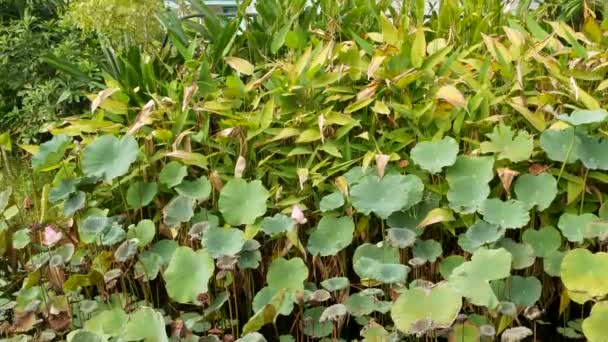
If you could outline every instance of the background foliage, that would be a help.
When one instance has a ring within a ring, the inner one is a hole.
[[[443,337],[453,341],[513,341],[562,337],[601,341],[606,335],[607,264],[605,249],[608,213],[605,198],[607,161],[606,119],[608,29],[594,6],[570,18],[554,18],[550,2],[532,12],[526,2],[506,11],[501,1],[444,1],[425,14],[423,1],[406,1],[397,9],[388,1],[257,1],[257,16],[247,16],[244,1],[234,19],[219,17],[201,1],[191,1],[176,11],[156,11],[167,41],[153,41],[97,20],[99,74],[59,54],[42,59],[55,75],[83,82],[86,97],[76,115],[58,120],[44,118],[45,143],[18,145],[30,155],[31,165],[6,174],[0,202],[1,332],[9,340],[138,341],[199,340],[302,340],[311,338],[377,341]],[[8,131],[0,137],[2,151],[14,150]]]

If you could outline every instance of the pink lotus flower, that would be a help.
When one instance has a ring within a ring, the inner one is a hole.
[[[62,239],[62,233],[59,231],[55,230],[52,226],[48,225],[47,225],[44,230],[43,237],[43,244],[48,247],[51,247]]]
[[[297,223],[299,224],[303,224],[307,222],[307,220],[304,216],[303,212],[298,205],[294,205],[292,208],[291,218]]]

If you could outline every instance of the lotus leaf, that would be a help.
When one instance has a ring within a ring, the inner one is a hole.
[[[479,220],[468,229],[465,233],[466,237],[476,246],[475,249],[480,246],[498,241],[504,234],[505,230],[497,225],[489,223],[483,220]]]
[[[369,315],[374,312],[375,308],[375,303],[377,300],[376,298],[370,295],[363,294],[359,292],[349,296],[345,303],[349,313],[354,316],[364,316]]]
[[[489,223],[494,224],[506,229],[514,229],[523,227],[528,223],[530,219],[528,211],[524,202],[517,200],[502,201],[494,198],[485,200],[478,210],[483,216],[485,221]]]
[[[537,175],[526,174],[519,176],[515,182],[514,189],[517,199],[525,203],[527,208],[527,209],[532,209],[535,205],[538,211],[542,211],[548,208],[555,198],[557,194],[557,182],[551,174],[546,173],[542,173]]]
[[[567,252],[562,261],[560,275],[565,288],[572,292],[578,293],[584,296],[584,301],[597,297],[602,297],[608,294],[608,254],[603,252],[593,253],[586,249],[577,248]]]
[[[361,263],[360,260],[364,258],[368,258],[374,260],[379,264],[400,264],[399,251],[385,244],[377,245],[366,243],[359,246],[355,251],[353,258],[353,264],[355,273],[363,279],[374,279],[375,275],[376,274],[369,269],[369,262]]]
[[[404,228],[391,228],[387,230],[387,236],[389,244],[394,247],[399,248],[407,248],[412,246],[416,241],[416,233],[410,229]]]
[[[556,130],[548,129],[543,132],[540,137],[540,146],[551,160],[561,162],[574,163],[578,158],[577,151],[577,147],[580,142],[579,137],[576,136],[574,128],[571,127],[560,130]]]
[[[512,303],[526,307],[532,306],[540,299],[542,288],[541,282],[535,277],[530,277],[512,276],[506,280],[506,285],[505,292],[508,298]]]
[[[526,327],[516,327],[510,328],[505,330],[501,336],[501,342],[517,342],[525,340],[528,337],[534,334],[532,330]]]
[[[391,316],[397,329],[406,334],[410,334],[416,322],[427,319],[431,321],[432,327],[437,329],[450,327],[455,320],[461,308],[462,302],[461,296],[447,283],[443,282],[438,284],[430,289],[426,289],[418,287],[404,291],[394,303],[391,310]]]
[[[71,139],[66,135],[56,135],[50,140],[40,145],[39,150],[32,158],[32,167],[37,171],[52,167],[61,161],[71,141]]]
[[[175,161],[172,161],[165,165],[159,175],[159,181],[167,186],[171,188],[179,185],[182,181],[187,175],[187,167],[179,162]]]
[[[511,254],[504,248],[494,249],[479,248],[473,255],[471,261],[466,262],[452,270],[449,280],[455,290],[463,296],[469,298],[472,304],[492,308],[496,308],[499,304],[498,299],[490,286],[489,281],[507,278],[510,274],[512,258]]]
[[[584,125],[589,124],[600,123],[604,121],[608,118],[608,113],[605,109],[600,109],[588,110],[581,109],[573,111],[570,115],[563,114],[556,116],[560,120],[566,122],[574,126]]]
[[[355,227],[352,218],[346,217],[325,216],[320,219],[318,226],[311,234],[308,243],[307,248],[312,255],[328,256],[335,255],[340,251],[349,245],[352,241]]]
[[[174,253],[179,246],[176,240],[170,240],[164,239],[157,242],[151,247],[149,251],[159,255],[162,259],[162,263],[164,266],[168,265],[171,260]]]
[[[146,182],[137,181],[129,186],[126,196],[127,204],[133,209],[138,209],[147,205],[151,203],[157,193],[158,189],[157,183],[155,182],[146,183]]]
[[[254,312],[258,312],[263,309],[265,305],[269,304],[274,297],[281,290],[268,286],[261,289],[254,297],[252,304],[252,308]],[[295,295],[292,291],[291,293],[286,293],[284,299],[281,304],[279,308],[279,314],[286,316],[290,315],[294,307]]]
[[[69,196],[64,203],[63,210],[64,208],[64,217],[72,217],[75,213],[77,211],[84,208],[85,205],[86,195],[83,191],[79,191],[69,195]]]
[[[85,322],[84,327],[86,330],[94,333],[100,336],[109,337],[117,337],[122,335],[125,329],[125,325],[128,315],[120,308],[109,309],[101,311]]]
[[[433,142],[422,142],[417,144],[411,151],[411,159],[423,169],[429,171],[432,175],[441,172],[442,168],[453,165],[456,161],[456,159],[459,149],[458,143],[451,137],[445,137],[441,140]]]
[[[320,319],[323,313],[326,308],[322,307],[313,307],[305,310],[303,315],[302,322],[302,332],[307,336],[317,338],[321,338],[330,335],[333,331],[333,326],[332,322],[328,321],[320,322]]]
[[[441,245],[438,241],[428,239],[430,240],[418,240],[415,244],[413,250],[413,255],[415,258],[419,258],[429,262],[434,263],[438,257],[443,253]]]
[[[345,305],[341,304],[334,304],[324,310],[319,320],[321,324],[322,323],[328,321],[337,321],[348,313],[348,309]]]
[[[259,250],[253,251],[242,251],[239,256],[238,261],[238,267],[242,269],[258,269],[259,265],[262,260],[262,256]]]
[[[557,229],[551,226],[547,226],[537,230],[531,229],[527,229],[524,233],[522,238],[523,242],[529,244],[533,249],[536,257],[545,257],[551,253],[557,250],[561,245],[561,235]]]
[[[51,189],[48,199],[50,203],[55,203],[62,200],[66,200],[70,195],[76,191],[76,186],[77,182],[76,179],[68,178],[62,179],[59,183],[59,185]],[[5,202],[8,203],[8,197],[11,193],[13,191],[9,188],[1,193],[2,198],[6,197],[6,201],[0,201],[0,204]],[[0,205],[0,211],[3,211],[6,205],[6,203],[4,206]],[[6,191],[7,195],[3,195]]]
[[[162,314],[149,307],[142,307],[130,314],[123,337],[124,341],[139,341],[143,340],[145,342],[169,342],[165,330],[165,322]]]
[[[107,182],[112,180],[127,173],[131,165],[137,158],[139,148],[136,140],[130,135],[126,135],[119,139],[111,135],[106,135],[98,138],[85,148],[82,159],[82,167],[85,175],[103,178]]]
[[[272,298],[269,303],[265,305],[262,309],[256,312],[243,327],[243,334],[246,335],[246,334],[260,330],[263,326],[267,324],[274,323],[279,314],[280,310],[279,310],[285,300],[286,291],[283,289],[277,292]]]
[[[576,154],[586,168],[591,169],[608,170],[608,156],[605,151],[608,149],[608,139],[598,138],[591,137],[583,134],[578,134],[579,142],[576,146]]]
[[[466,323],[461,323],[454,325],[453,329],[449,337],[448,342],[475,342],[480,341],[480,328],[473,324],[469,322],[464,322]]]
[[[173,254],[170,262],[163,275],[169,297],[179,303],[190,303],[198,301],[198,296],[207,292],[209,279],[213,276],[214,270],[214,263],[212,258],[205,249],[195,251],[188,247],[181,246],[177,248]]]
[[[261,334],[257,332],[252,332],[254,333],[249,333],[238,339],[237,342],[267,342],[266,338]]]
[[[583,321],[582,328],[584,334],[588,341],[593,342],[597,342],[604,341],[608,335],[608,301],[604,301],[595,304],[591,310],[590,316]]]
[[[105,339],[104,339],[100,336],[92,332],[78,329],[71,332],[67,335],[67,342],[105,342]]]
[[[534,250],[531,246],[525,243],[517,243],[511,239],[507,238],[504,238],[497,243],[497,247],[503,247],[511,253],[512,257],[512,267],[517,270],[522,269],[529,267],[533,265],[535,260]]]
[[[102,245],[107,246],[112,246],[124,240],[126,234],[122,226],[117,223],[113,223],[108,227],[106,228],[101,237],[101,241]]]
[[[343,195],[339,192],[337,192],[337,191],[323,197],[320,202],[320,211],[325,212],[337,209],[343,206],[344,204],[344,199]]]
[[[592,238],[595,232],[594,225],[598,220],[597,216],[590,213],[586,213],[581,215],[577,215],[569,213],[565,213],[560,216],[558,223],[558,227],[561,231],[563,236],[571,242],[582,242],[585,237]]]
[[[533,150],[533,138],[525,131],[519,131],[516,136],[511,127],[501,124],[494,127],[493,132],[486,136],[492,140],[489,142],[481,142],[481,153],[496,153],[499,160],[500,159],[508,159],[515,163],[528,160]]]
[[[222,188],[218,203],[219,209],[227,223],[231,225],[237,226],[245,224],[253,224],[257,218],[263,215],[266,211],[266,202],[269,196],[268,192],[259,180],[248,182],[240,178],[236,178],[231,180]]]
[[[148,281],[154,280],[157,276],[161,269],[163,265],[163,261],[162,257],[158,254],[150,251],[146,251],[139,254],[138,257],[138,261],[135,265],[135,274],[136,278],[143,277],[143,280]]]
[[[489,182],[494,177],[493,170],[494,159],[490,157],[481,157],[459,156],[455,164],[447,169],[446,178],[449,185],[449,189],[447,196],[451,208],[460,213],[473,213],[482,205],[490,193]]]
[[[333,277],[335,278],[330,278],[325,280],[321,282],[321,284],[326,290],[331,291],[337,291],[345,289],[349,287],[350,286],[350,282],[348,278],[344,277]]]
[[[439,271],[442,277],[446,280],[451,276],[453,270],[465,262],[465,258],[459,255],[452,255],[447,257],[442,260],[439,267]]]
[[[262,222],[261,228],[267,235],[274,236],[283,233],[287,232],[293,229],[294,225],[294,221],[289,217],[283,214],[276,214],[272,217],[265,217]]]
[[[78,227],[81,240],[85,243],[91,243],[97,240],[101,235],[106,228],[108,223],[107,217],[101,216],[92,215],[85,218]]]
[[[117,262],[125,262],[129,260],[134,257],[137,252],[137,248],[139,243],[138,239],[134,238],[132,239],[126,240],[118,247],[114,253],[114,257]]]
[[[560,277],[561,268],[561,264],[564,257],[566,253],[561,251],[555,251],[549,253],[544,257],[543,262],[543,268],[546,273],[551,276],[556,277]]]
[[[175,187],[176,192],[181,195],[187,197],[192,198],[199,201],[203,201],[209,198],[212,189],[211,184],[207,178],[203,176],[198,179],[193,181],[183,180],[180,184]]]
[[[203,236],[202,245],[207,248],[209,255],[215,259],[225,256],[235,256],[240,252],[246,242],[244,233],[241,230],[233,228],[221,228],[213,227],[206,230]]]
[[[30,234],[30,230],[27,228],[16,231],[13,235],[13,238],[12,243],[14,248],[18,250],[25,248],[31,241]]]
[[[193,217],[194,213],[193,208],[195,203],[194,199],[187,197],[179,195],[171,200],[163,209],[164,221],[167,225],[171,226],[175,226],[180,224],[180,223],[189,221]]]
[[[296,257],[288,260],[281,258],[274,259],[268,270],[267,279],[268,286],[277,289],[285,289],[289,292],[293,292],[304,289],[304,282],[308,277],[308,269],[302,259]]]
[[[351,196],[353,205],[356,210],[364,214],[368,215],[373,212],[381,218],[385,219],[398,210],[407,209],[421,201],[424,185],[418,176],[410,175],[405,176],[396,174],[388,174],[381,178],[374,174],[363,177],[351,190]]]
[[[156,233],[156,229],[153,221],[147,219],[141,221],[136,225],[130,227],[127,236],[128,239],[137,238],[139,247],[144,247],[148,245],[154,238]]]

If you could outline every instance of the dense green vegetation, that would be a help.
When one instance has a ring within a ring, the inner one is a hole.
[[[605,201],[608,164],[608,25],[605,7],[586,0],[579,12],[576,1],[544,3],[533,11],[526,0],[507,10],[501,1],[444,0],[425,15],[424,1],[407,1],[395,9],[392,0],[257,0],[255,16],[246,15],[247,0],[232,20],[217,15],[201,1],[180,2],[171,10],[154,1],[1,1],[2,27],[0,45],[2,62],[0,77],[3,176],[0,185],[0,337],[7,341],[297,341],[310,339],[384,341],[414,340],[483,341],[551,340],[559,337],[603,342],[608,334],[608,253],[608,206]]]

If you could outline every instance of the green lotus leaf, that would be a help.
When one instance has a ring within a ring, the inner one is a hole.
[[[595,215],[590,213],[586,213],[579,215],[568,213],[563,213],[560,217],[558,223],[558,227],[561,231],[562,235],[571,242],[582,242],[585,237],[593,237],[594,227],[599,218]]]
[[[255,313],[243,327],[243,335],[260,330],[263,326],[267,324],[274,323],[279,314],[281,306],[285,299],[286,290],[282,289],[275,294],[268,304],[267,304],[260,310]]]
[[[584,110],[578,109],[580,110],[576,110],[569,115],[563,114],[556,116],[560,120],[566,122],[574,126],[584,125],[589,124],[600,123],[604,121],[608,118],[608,113],[605,109]]]
[[[446,179],[449,185],[449,190],[447,194],[448,201],[451,208],[460,213],[473,213],[481,206],[490,193],[490,189],[488,184],[494,176],[493,169],[494,159],[491,157],[481,157],[459,156],[455,164],[447,169],[446,175]]]
[[[279,291],[279,289],[267,286],[261,289],[254,297],[252,304],[252,308],[255,313],[262,310],[265,305],[269,304],[274,297]],[[295,293],[291,292],[286,292],[284,299],[281,304],[279,308],[279,314],[286,316],[290,315],[293,310],[294,306],[295,297]]]
[[[82,167],[85,175],[103,178],[107,182],[128,172],[130,166],[137,158],[139,147],[136,140],[130,135],[123,136],[120,140],[114,136],[110,135],[105,135],[96,139],[83,150]]]
[[[268,235],[275,236],[292,230],[294,226],[294,221],[289,217],[283,214],[276,214],[272,217],[265,217],[262,222],[261,227],[262,231]]]
[[[193,217],[194,213],[193,209],[195,202],[195,200],[191,198],[179,195],[171,200],[163,209],[164,222],[169,226],[174,226],[178,225],[183,222],[187,222]]]
[[[565,288],[572,292],[580,294],[586,297],[585,299],[589,299],[602,297],[608,294],[608,253],[600,252],[593,254],[589,250],[578,248],[567,252],[562,261],[560,275]]]
[[[411,151],[410,155],[413,161],[423,169],[429,171],[432,175],[441,172],[442,168],[453,165],[456,161],[457,156],[459,149],[458,143],[451,137],[445,137],[441,140],[432,142],[430,141],[418,143]]]
[[[522,237],[522,241],[530,245],[534,251],[536,257],[545,257],[550,253],[558,250],[561,245],[561,235],[559,231],[555,228],[551,226],[547,226],[537,230],[531,229],[527,229],[524,233]]]
[[[557,182],[551,174],[547,173],[543,173],[536,175],[526,174],[519,176],[515,182],[514,191],[518,199],[526,204],[527,209],[532,209],[535,205],[538,211],[542,211],[549,207],[557,195]]]
[[[103,233],[101,237],[101,244],[105,246],[112,246],[118,243],[124,241],[126,234],[124,230],[121,225],[116,222],[112,222],[106,229]]]
[[[127,203],[131,209],[138,209],[147,205],[150,204],[156,195],[158,190],[158,186],[156,182],[151,182],[149,183],[138,181],[129,186],[126,196]]]
[[[243,231],[233,228],[224,228],[212,227],[207,229],[203,235],[202,245],[207,248],[207,252],[215,259],[225,256],[235,256],[241,251],[246,241]]]
[[[79,210],[84,208],[86,199],[86,195],[83,191],[79,191],[69,195],[63,206],[64,217],[71,217]]]
[[[475,342],[480,341],[480,328],[477,326],[468,322],[463,323],[455,324],[451,333],[448,341],[469,342]]]
[[[543,259],[543,268],[546,273],[551,276],[556,277],[560,277],[561,268],[561,264],[566,253],[561,251],[554,251],[549,253]]]
[[[400,210],[409,208],[421,200],[424,186],[421,180],[417,176],[411,175],[388,174],[381,178],[376,175],[372,174],[366,176],[357,184],[352,187],[351,192],[351,197],[354,208],[361,213],[368,215],[373,212],[381,218],[386,219],[393,213]]]
[[[494,198],[485,200],[478,210],[483,216],[485,221],[489,223],[494,224],[506,229],[514,229],[523,227],[528,223],[530,219],[528,211],[524,202],[517,200],[502,201],[499,199]]]
[[[380,245],[376,245],[365,243],[357,247],[353,256],[353,265],[355,273],[362,279],[374,279],[375,273],[367,267],[369,262],[363,264],[359,261],[363,258],[368,258],[376,261],[380,264],[400,264],[400,258],[398,249],[393,248],[386,244]]]
[[[203,249],[195,251],[188,247],[177,247],[168,266],[163,275],[169,297],[179,303],[197,303],[199,295],[204,294],[208,291],[208,283],[214,272],[214,261],[207,251]]]
[[[444,280],[448,280],[451,275],[453,270],[465,262],[465,257],[458,255],[452,255],[447,257],[442,260],[439,267],[439,271]]]
[[[104,342],[108,339],[105,339],[98,335],[92,332],[84,330],[78,329],[77,330],[71,331],[67,336],[67,342]]]
[[[325,212],[337,209],[343,206],[344,204],[344,198],[342,194],[337,191],[323,197],[320,202],[320,211]]]
[[[584,134],[578,134],[579,140],[579,144],[576,145],[576,154],[586,168],[594,170],[596,169],[603,170],[608,170],[608,155],[606,152],[608,149],[608,139],[591,137]]]
[[[85,243],[90,243],[94,242],[99,239],[99,238],[108,225],[108,219],[104,216],[100,216],[92,215],[87,217],[79,224],[78,229],[81,241]]]
[[[404,291],[394,303],[391,310],[391,316],[396,328],[403,333],[410,334],[416,323],[422,320],[430,320],[433,329],[447,328],[451,326],[460,311],[462,304],[462,297],[447,283],[443,282],[438,284],[430,289],[426,289],[418,287]]]
[[[5,211],[6,208],[8,204],[13,191],[14,190],[10,187],[7,187],[6,189],[1,192],[0,193],[0,213]]]
[[[576,136],[574,128],[570,127],[560,130],[556,130],[548,129],[543,132],[540,137],[540,146],[551,160],[561,162],[574,163],[578,158],[577,151],[577,147],[580,142],[578,137]]]
[[[365,342],[380,342],[389,341],[389,334],[383,326],[379,324],[372,321],[362,329],[361,334],[362,338],[363,337]]]
[[[285,289],[289,292],[293,292],[304,289],[304,282],[308,277],[308,269],[302,259],[297,257],[288,260],[281,258],[274,259],[268,270],[267,279],[268,286],[277,289]]]
[[[69,178],[71,179],[62,179],[59,183],[59,185],[51,189],[48,199],[50,203],[55,203],[59,201],[68,199],[69,196],[76,191],[76,186],[77,180]],[[0,207],[0,212],[4,211],[5,205]],[[8,195],[9,197],[11,190],[9,190]],[[8,197],[5,201],[8,202]]]
[[[179,246],[176,240],[171,240],[163,239],[153,244],[149,251],[159,255],[162,259],[162,265],[164,266],[168,265],[171,260],[174,253]]]
[[[387,219],[388,226],[394,228],[402,228],[406,227],[415,232],[417,236],[420,236],[425,229],[418,227],[419,225],[433,209],[437,208],[441,199],[439,195],[432,193],[427,193],[425,198],[420,202],[409,209],[395,212]]]
[[[125,262],[133,258],[137,252],[138,245],[139,241],[135,238],[133,239],[126,240],[114,251],[114,257],[117,262]]]
[[[156,232],[156,228],[153,221],[146,219],[141,221],[136,225],[132,225],[129,229],[127,236],[128,239],[137,238],[139,247],[144,247],[148,245],[154,239]]]
[[[321,286],[330,292],[342,290],[347,288],[350,286],[350,282],[348,278],[344,277],[333,277],[335,278],[330,278],[325,280],[321,282]]]
[[[238,267],[242,269],[258,269],[259,265],[262,260],[262,256],[259,250],[253,251],[242,251],[239,255],[238,263]]]
[[[534,305],[540,298],[542,290],[542,284],[535,276],[528,277],[512,276],[506,280],[505,292],[509,301],[517,305],[528,307]]]
[[[187,167],[179,162],[177,161],[171,161],[164,166],[159,175],[159,181],[163,184],[170,188],[174,187],[180,184],[187,175]]]
[[[226,183],[221,191],[218,203],[219,209],[227,223],[234,226],[239,226],[245,224],[253,224],[257,218],[263,215],[267,211],[266,202],[269,197],[268,192],[259,180],[248,182],[239,178],[235,178]]]
[[[31,241],[30,234],[30,230],[27,228],[16,231],[13,235],[12,240],[12,242],[13,248],[19,250],[25,248]]]
[[[337,321],[342,317],[343,317],[348,313],[348,309],[345,305],[341,304],[334,304],[325,309],[322,314],[319,320],[320,320],[321,323],[328,321]]]
[[[489,223],[483,220],[479,220],[474,224],[468,228],[465,234],[468,239],[477,246],[475,249],[480,246],[498,241],[505,233],[505,229],[500,227],[497,225]]]
[[[496,246],[504,248],[510,252],[512,256],[512,268],[516,270],[523,269],[529,267],[533,265],[535,260],[535,256],[534,251],[532,247],[526,243],[518,243],[508,238],[504,238],[498,242]]]
[[[266,338],[261,334],[257,332],[252,332],[254,333],[249,333],[236,340],[238,342],[267,342]],[[195,341],[199,341],[198,339]]]
[[[391,228],[387,230],[387,238],[390,245],[397,248],[406,248],[411,247],[415,243],[417,238],[416,233],[412,230],[405,228]]]
[[[434,263],[438,257],[442,254],[443,251],[440,242],[431,239],[427,240],[417,240],[413,248],[413,256],[429,262]]]
[[[52,253],[61,257],[63,262],[66,263],[71,259],[74,254],[75,248],[74,244],[70,243],[66,243],[57,248]]]
[[[39,150],[32,158],[32,166],[35,171],[37,171],[52,167],[57,164],[62,160],[71,140],[67,135],[57,135],[50,140],[40,145]]]
[[[375,310],[375,303],[377,300],[376,298],[370,295],[363,294],[361,292],[350,295],[346,301],[345,304],[350,314],[357,317],[369,315]]]
[[[321,338],[330,335],[333,331],[333,326],[332,322],[328,321],[321,323],[320,319],[326,307],[313,307],[305,310],[302,319],[302,331],[304,335],[316,338]]]
[[[138,261],[135,265],[135,278],[142,277],[144,281],[150,281],[155,279],[160,271],[163,264],[163,258],[158,254],[150,251],[146,251],[139,254],[138,257]]]
[[[128,316],[121,308],[114,308],[112,309],[104,310],[97,313],[84,323],[84,328],[89,331],[106,338],[113,337],[117,337],[123,334]]]
[[[499,303],[497,298],[490,285],[489,281],[507,278],[510,274],[512,259],[511,255],[505,248],[493,249],[479,248],[473,255],[471,261],[466,262],[453,269],[449,278],[449,282],[457,292],[470,300],[473,305],[485,306],[492,309],[497,307]]]
[[[312,255],[328,256],[335,255],[340,251],[348,246],[352,241],[355,227],[352,218],[347,217],[323,216],[314,231],[311,234],[309,238],[307,248]]]
[[[594,304],[591,310],[590,316],[583,321],[582,325],[582,329],[584,334],[588,341],[593,342],[598,342],[605,341],[608,334],[608,301],[604,301]]]
[[[165,322],[162,314],[149,307],[140,307],[138,310],[130,314],[126,326],[124,335],[121,337],[126,341],[134,341],[155,342],[169,342],[165,329]]]
[[[193,181],[183,180],[180,184],[175,187],[177,193],[183,196],[192,198],[199,201],[203,201],[209,198],[212,189],[211,184],[207,178],[203,176],[198,179]]]
[[[482,153],[496,153],[498,159],[508,159],[515,163],[527,160],[530,158],[533,150],[533,138],[525,131],[519,131],[516,136],[515,133],[509,126],[502,124],[502,123],[494,127],[493,132],[486,136],[492,140],[488,142],[482,142],[480,146]]]

